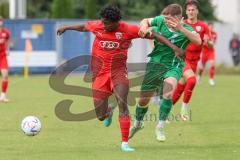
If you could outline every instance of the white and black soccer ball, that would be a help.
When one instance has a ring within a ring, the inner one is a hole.
[[[40,132],[41,128],[41,123],[39,119],[37,117],[33,116],[28,116],[24,118],[21,123],[21,128],[24,134],[28,136],[34,136],[38,134]]]

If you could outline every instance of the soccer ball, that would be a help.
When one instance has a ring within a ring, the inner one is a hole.
[[[37,117],[33,116],[28,116],[24,118],[21,123],[21,128],[24,134],[28,136],[34,136],[38,134],[40,132],[41,128],[41,123],[39,119]]]

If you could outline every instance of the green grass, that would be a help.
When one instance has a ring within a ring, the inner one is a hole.
[[[191,160],[224,160],[229,159],[234,160],[240,158],[240,76],[216,76],[216,87],[210,87],[207,83],[207,78],[203,79],[202,84],[197,86],[191,102],[192,114],[192,121],[187,123],[175,121],[166,126],[167,141],[161,144],[155,140],[154,131],[156,122],[151,121],[145,122],[145,128],[134,137],[130,142],[131,146],[137,150],[133,153],[124,153],[120,151],[120,136],[116,110],[112,126],[108,128],[103,127],[102,123],[96,120],[96,119],[84,122],[69,122],[63,121],[57,118],[54,112],[55,106],[61,99],[75,99],[71,111],[75,113],[81,112],[92,109],[92,99],[79,96],[63,95],[52,90],[49,86],[47,76],[33,76],[26,80],[21,77],[10,77],[9,97],[11,98],[11,103],[7,104],[0,104],[0,160],[82,160],[80,159],[88,160],[92,159],[105,160],[145,160],[149,159],[174,160],[178,159]],[[20,122],[26,115],[35,115],[40,118],[42,125],[42,129],[39,135],[32,137],[25,136],[20,130]],[[81,78],[75,76],[67,80],[69,83],[77,85],[82,83]],[[150,106],[150,113],[157,113],[156,106]],[[179,111],[180,102],[173,108],[176,115]],[[130,108],[132,115],[134,112],[134,108],[132,105]]]

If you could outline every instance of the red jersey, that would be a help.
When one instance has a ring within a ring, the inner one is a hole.
[[[119,22],[119,25],[117,29],[111,32],[106,32],[102,23],[103,22],[99,20],[97,21],[89,21],[86,26],[87,30],[91,32],[95,35],[95,38],[92,49],[92,55],[95,60],[92,60],[92,70],[101,73],[109,73],[110,71],[111,70],[123,68],[126,69],[126,65],[127,55],[128,50],[131,45],[131,40],[137,38],[139,38],[138,34],[139,28],[138,26],[126,24],[125,22]]]
[[[188,46],[186,50],[186,59],[193,60],[199,60],[201,51],[202,49],[202,45],[198,46],[194,44],[191,42]],[[209,30],[207,25],[203,22],[198,20],[197,23],[193,24],[188,23],[187,19],[186,21],[185,19],[184,22],[193,28],[199,35],[203,42],[204,35],[207,34],[207,35],[209,34]]]
[[[213,41],[213,43],[215,43],[217,39],[217,33],[213,31],[209,32],[209,36],[208,34],[209,40]],[[214,46],[211,48],[208,47],[205,42],[204,42],[202,50],[203,53],[210,52],[214,52]]]
[[[0,56],[3,56],[7,54],[5,53],[7,48],[6,47],[6,43],[9,39],[10,38],[10,34],[8,30],[6,28],[2,28],[4,29],[0,30]]]

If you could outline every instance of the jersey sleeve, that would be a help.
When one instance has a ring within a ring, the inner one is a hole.
[[[98,21],[89,21],[85,24],[87,25],[85,26],[88,31],[91,32],[92,32],[96,29]]]
[[[204,31],[204,35],[210,36],[211,34],[211,32],[210,32],[208,27],[206,23],[203,23]]]
[[[189,44],[190,44],[190,40],[185,36],[184,41],[180,48],[185,49],[186,49]],[[189,31],[195,34],[198,34],[192,27],[186,24],[184,24],[184,28]]]
[[[149,26],[160,26],[162,23],[164,19],[164,17],[162,16],[157,16],[151,19],[150,20],[149,24],[151,25]]]
[[[140,28],[136,25],[128,25],[129,38],[132,39],[140,38],[138,34]]]

